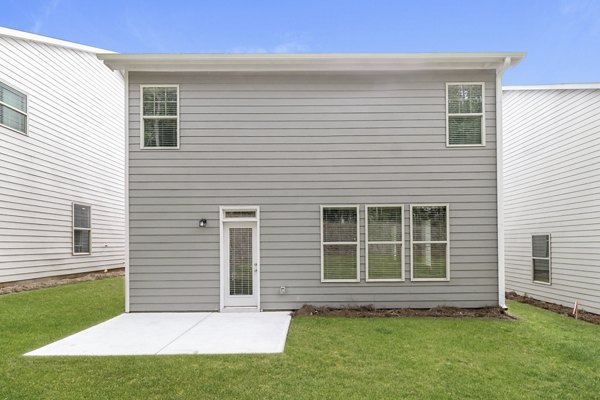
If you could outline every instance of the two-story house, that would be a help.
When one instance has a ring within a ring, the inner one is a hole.
[[[108,69],[95,55],[106,50],[0,27],[0,284],[11,282],[82,273],[123,267],[125,255],[124,172],[124,87],[122,74]]]
[[[210,55],[188,54],[108,54],[99,56],[110,68],[124,72],[127,90],[128,203],[127,311],[201,311],[238,309],[271,310],[300,308],[304,303],[335,306],[370,304],[383,308],[448,306],[473,307],[504,305],[503,230],[501,222],[501,76],[506,68],[521,61],[523,53],[442,53],[434,54],[314,54]]]

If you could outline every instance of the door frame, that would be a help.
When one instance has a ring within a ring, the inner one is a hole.
[[[261,273],[260,242],[260,206],[219,206],[219,234],[220,238],[219,242],[220,250],[220,293],[219,310],[222,312],[226,310],[225,303],[225,299],[227,286],[226,278],[227,274],[225,269],[226,267],[226,258],[228,253],[225,247],[225,224],[228,222],[254,222],[256,225],[256,232],[257,242],[255,247],[256,249],[257,269],[256,276],[257,281],[255,287],[256,287],[257,307],[238,307],[243,309],[261,311],[261,295],[260,291],[261,283],[260,277]],[[225,216],[225,211],[255,211],[255,217],[229,218]]]

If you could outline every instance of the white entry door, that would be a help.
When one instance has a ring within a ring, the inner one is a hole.
[[[224,241],[223,245],[224,255],[224,268],[225,280],[224,307],[258,307],[259,269],[257,252],[258,246],[257,222],[236,222],[224,222]]]

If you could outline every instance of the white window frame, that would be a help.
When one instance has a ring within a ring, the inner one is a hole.
[[[365,206],[365,212],[364,214],[365,222],[365,274],[366,282],[404,282],[406,273],[405,268],[405,250],[404,237],[405,233],[404,218],[405,207],[401,204],[370,204]],[[369,279],[369,261],[368,257],[369,253],[369,244],[401,244],[401,279],[394,278],[386,279]],[[400,241],[369,241],[368,212],[370,208],[401,208],[401,219],[402,233]]]
[[[85,255],[91,255],[92,253],[92,210],[92,206],[89,204],[81,202],[72,202],[72,255],[76,256]],[[89,207],[90,212],[89,218],[89,222],[90,227],[88,228],[75,227],[75,205]],[[75,252],[75,231],[78,230],[89,231],[89,252]]]
[[[485,115],[485,82],[446,82],[445,88],[446,92],[445,94],[446,102],[446,147],[486,147],[486,131],[485,124],[486,120]],[[455,85],[482,85],[482,113],[449,113],[449,100],[448,91],[449,87]],[[481,144],[450,144],[449,120],[451,116],[480,116],[482,120],[481,127]]]
[[[431,203],[427,204],[410,204],[410,220],[411,242],[411,264],[410,268],[411,276],[411,281],[419,282],[420,281],[426,282],[437,281],[450,281],[450,208],[448,203]],[[413,216],[413,208],[418,207],[446,207],[446,241],[414,241]],[[414,244],[435,244],[437,243],[442,244],[446,244],[446,278],[414,278]]]
[[[552,255],[551,251],[552,245],[551,234],[547,233],[535,233],[531,235],[531,278],[533,283],[538,284],[544,285],[548,285],[548,286],[552,284],[552,259],[551,261]],[[548,257],[533,257],[533,236],[548,236]],[[535,280],[534,261],[535,259],[548,260],[549,268],[548,275],[549,273],[549,278],[548,282],[540,281]]]
[[[29,112],[20,110],[4,102],[0,101],[0,105],[4,106],[20,114],[25,116],[25,132],[19,130],[0,123],[0,127],[23,135],[28,136],[29,128]],[[24,91],[14,85],[7,82],[3,80],[0,80],[2,84],[22,94],[25,98],[26,110],[29,110],[29,95]]]
[[[141,84],[140,89],[140,149],[145,150],[180,150],[180,89],[178,84]],[[176,116],[145,116],[143,108],[144,104],[143,93],[144,88],[155,88],[158,87],[168,87],[177,89],[177,112]],[[145,128],[144,123],[144,119],[175,119],[177,123],[176,129],[177,131],[177,146],[144,146],[145,140],[144,134]]]
[[[321,283],[327,283],[360,282],[360,205],[341,205],[320,205],[320,233],[321,237],[320,241],[321,269]],[[357,238],[356,242],[324,242],[323,219],[323,210],[326,208],[337,208],[356,209],[357,221],[356,231]],[[356,244],[357,253],[356,254],[356,279],[325,279],[324,268],[324,244],[331,245],[349,245]]]

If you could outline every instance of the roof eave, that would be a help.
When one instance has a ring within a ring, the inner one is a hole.
[[[391,71],[469,69],[494,69],[503,64],[508,56],[511,60],[511,64],[515,65],[524,57],[524,53],[422,53],[418,54],[225,54],[221,55],[209,54],[99,54],[98,58],[111,68],[117,70],[144,71],[182,71],[243,72],[266,71],[271,72],[288,71]]]
[[[22,31],[12,29],[3,27],[0,27],[0,37],[8,37],[16,39],[29,41],[76,50],[96,54],[100,53],[107,54],[115,54],[113,51],[107,50],[81,44],[53,38]]]

